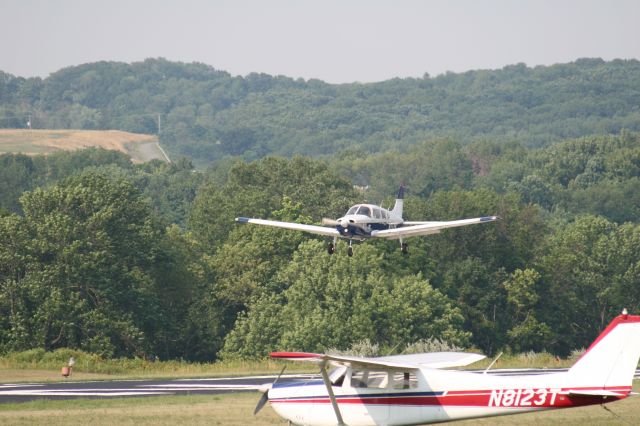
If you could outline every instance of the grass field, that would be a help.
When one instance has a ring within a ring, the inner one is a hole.
[[[255,418],[252,413],[259,398],[259,393],[253,393],[217,396],[185,396],[138,398],[128,398],[109,400],[38,401],[19,404],[0,404],[0,425],[30,425],[45,424],[50,426],[75,425],[134,425],[138,426],[151,425],[223,425],[227,426],[280,425],[284,423],[269,406],[265,407]]]
[[[243,376],[261,374],[277,374],[286,363],[288,372],[317,372],[317,368],[307,363],[287,363],[284,361],[267,359],[255,361],[229,361],[210,363],[194,363],[179,361],[162,361],[152,362],[137,358],[103,359],[95,355],[76,350],[64,349],[49,352],[39,349],[7,354],[0,358],[0,383],[41,382],[50,382],[76,380],[112,380],[164,378],[215,377]],[[75,363],[71,377],[66,379],[61,376],[61,368],[66,366],[70,357],[74,357]]]
[[[306,363],[293,363],[279,360],[267,359],[250,361],[232,360],[203,363],[189,362],[177,360],[157,361],[153,362],[139,358],[126,358],[104,359],[96,355],[73,349],[62,348],[48,352],[43,349],[33,349],[21,352],[12,352],[0,357],[0,383],[35,381],[52,381],[61,380],[60,369],[65,366],[70,357],[76,359],[72,377],[77,380],[104,380],[150,378],[208,377],[238,375],[250,375],[266,373],[276,374],[286,363],[288,372],[317,372],[317,367]],[[518,368],[557,368],[568,367],[575,362],[571,359],[559,359],[548,353],[530,353],[504,355],[493,365],[493,369]],[[467,367],[471,369],[484,369],[493,361],[487,358]]]
[[[22,129],[0,129],[0,153],[21,153],[29,155],[46,154],[58,151],[70,151],[90,147],[100,147],[106,149],[119,151],[130,155],[134,162],[144,162],[154,158],[165,159],[157,144],[157,137],[153,135],[138,134],[114,130],[103,131],[93,130],[44,130],[38,129],[34,130]]]
[[[32,425],[45,424],[50,426],[65,425],[134,425],[138,426],[187,424],[192,425],[224,425],[228,426],[255,425],[280,425],[287,424],[267,405],[257,416],[253,416],[253,410],[259,398],[259,393],[230,394],[219,396],[184,396],[137,398],[128,398],[105,400],[36,401],[19,404],[0,404],[0,425]],[[640,417],[640,398],[632,397],[619,402],[607,405],[608,411],[599,406],[550,411],[518,415],[461,421],[449,424],[464,425],[506,425],[537,426],[552,425],[573,426],[596,425],[638,425]],[[636,392],[640,387],[636,384]]]

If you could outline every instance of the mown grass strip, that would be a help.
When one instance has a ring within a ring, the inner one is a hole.
[[[313,365],[266,359],[257,361],[229,361],[210,363],[197,363],[182,361],[151,361],[139,358],[103,359],[96,355],[74,350],[64,349],[48,352],[38,349],[8,354],[0,359],[0,383],[72,380],[97,380],[165,378],[212,377],[266,374],[277,374],[286,362],[288,372],[316,372],[317,370]],[[70,379],[63,379],[60,373],[61,368],[67,365],[70,357],[74,357],[75,363]]]
[[[268,406],[256,416],[251,415],[259,396],[258,392],[249,394],[239,394],[216,396],[186,396],[131,398],[103,399],[98,400],[84,399],[57,401],[48,400],[28,402],[20,404],[0,404],[0,424],[15,425],[24,425],[45,424],[53,426],[64,425],[134,425],[138,426],[153,425],[174,425],[178,424],[239,426],[244,425],[282,425],[282,421]]]

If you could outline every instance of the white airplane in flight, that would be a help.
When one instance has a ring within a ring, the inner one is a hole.
[[[319,365],[322,379],[290,383],[272,383],[262,389],[263,395],[254,413],[258,412],[267,401],[280,416],[294,424],[312,426],[346,425],[353,426],[378,425],[411,425],[444,422],[455,420],[512,414],[606,403],[623,399],[631,394],[633,377],[640,358],[640,316],[628,315],[625,309],[622,314],[616,317],[592,344],[580,359],[567,371],[539,375],[499,376],[467,371],[441,369],[467,365],[485,357],[471,353],[447,352],[367,358],[295,352],[277,352],[270,354],[273,358],[314,362]],[[332,372],[326,372],[329,366],[336,367]]]
[[[256,224],[308,232],[333,238],[333,242],[328,244],[328,253],[333,255],[338,238],[349,239],[349,244],[347,254],[353,256],[352,240],[361,241],[370,238],[382,238],[399,240],[402,252],[407,253],[408,245],[404,242],[405,238],[439,233],[443,229],[463,226],[494,221],[499,217],[491,216],[451,221],[404,221],[402,217],[404,197],[404,187],[401,185],[392,211],[378,206],[369,204],[359,204],[351,207],[344,216],[336,220],[322,219],[323,226],[241,217],[236,218],[235,222]]]

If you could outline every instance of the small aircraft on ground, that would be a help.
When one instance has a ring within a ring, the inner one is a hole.
[[[400,186],[394,207],[390,210],[372,204],[358,204],[351,207],[344,216],[336,220],[324,218],[322,222],[323,226],[241,217],[237,217],[235,221],[241,223],[249,223],[308,232],[334,238],[327,248],[329,255],[334,253],[338,238],[349,239],[349,244],[347,254],[353,256],[352,240],[361,241],[370,238],[382,238],[399,240],[402,252],[407,254],[408,246],[404,239],[410,237],[437,234],[443,229],[495,221],[499,217],[491,216],[451,221],[404,221],[402,217],[404,198],[404,187]]]
[[[475,353],[445,352],[370,358],[297,352],[273,352],[271,358],[313,362],[319,365],[322,379],[289,383],[278,383],[278,379],[262,389],[263,395],[254,413],[258,412],[267,401],[279,415],[294,424],[311,426],[346,425],[413,425],[581,406],[607,403],[623,399],[631,394],[633,377],[640,358],[640,316],[629,315],[625,309],[622,314],[616,317],[568,371],[536,375],[506,376],[489,375],[478,372],[441,369],[468,365],[485,357]],[[330,373],[326,370],[331,366],[335,367]]]

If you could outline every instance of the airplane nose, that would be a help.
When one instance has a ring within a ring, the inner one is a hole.
[[[349,225],[349,220],[344,218],[340,220],[340,226],[346,229]]]
[[[262,384],[258,389],[258,391],[264,394],[264,393],[268,393],[268,392],[272,387],[272,383]]]
[[[263,393],[254,411],[254,416],[259,412],[269,399],[268,393],[278,381],[282,375],[286,367],[286,364],[280,372],[272,384],[262,385],[258,390]]]

